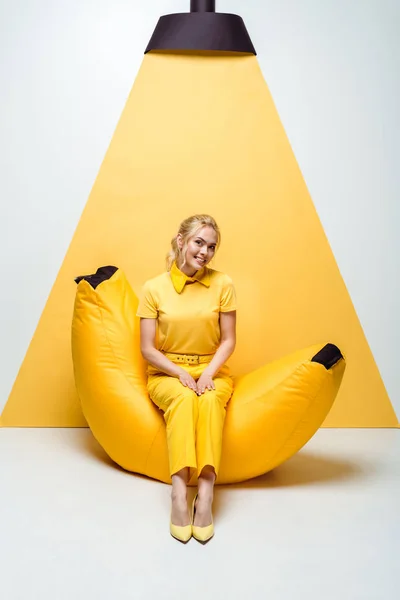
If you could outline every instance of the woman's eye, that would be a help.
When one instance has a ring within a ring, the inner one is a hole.
[[[210,249],[210,250],[215,251],[215,246],[211,246]]]
[[[200,240],[196,240],[195,243],[199,245],[201,245],[201,241]]]

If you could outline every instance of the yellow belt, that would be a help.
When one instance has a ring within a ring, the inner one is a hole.
[[[204,355],[185,354],[167,353],[163,354],[170,360],[175,363],[197,364],[208,363],[212,360],[214,354]]]

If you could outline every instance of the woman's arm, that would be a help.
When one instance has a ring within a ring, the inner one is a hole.
[[[183,369],[168,359],[163,353],[156,349],[155,345],[156,329],[156,319],[146,318],[140,318],[140,347],[143,358],[162,372],[179,379],[183,385],[197,392],[197,388],[196,383],[192,377]]]
[[[210,382],[223,364],[225,363],[232,354],[235,348],[236,342],[236,311],[229,311],[231,312],[220,313],[220,322],[221,342],[213,358],[202,374],[197,383],[197,389],[198,393],[204,393],[205,390],[210,388]],[[214,385],[212,383],[211,388],[214,389]]]

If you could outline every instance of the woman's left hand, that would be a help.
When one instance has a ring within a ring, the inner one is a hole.
[[[205,371],[204,371],[200,377],[197,382],[197,394],[199,395],[203,394],[207,390],[215,390],[215,385],[213,379],[211,375]]]

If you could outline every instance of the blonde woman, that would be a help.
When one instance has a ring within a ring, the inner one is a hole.
[[[220,243],[220,231],[214,219],[208,215],[195,215],[183,221],[171,243],[172,248],[167,257],[167,271],[146,282],[137,313],[141,320],[141,352],[148,365],[148,389],[151,400],[163,411],[166,424],[170,474],[172,481],[170,534],[181,542],[188,542],[192,535],[203,544],[214,535],[212,512],[213,490],[220,463],[225,409],[234,388],[226,362],[234,351],[236,339],[236,303],[235,292],[231,279],[226,275],[208,267]],[[187,502],[187,485],[196,472],[198,479],[198,491],[190,513]]]

